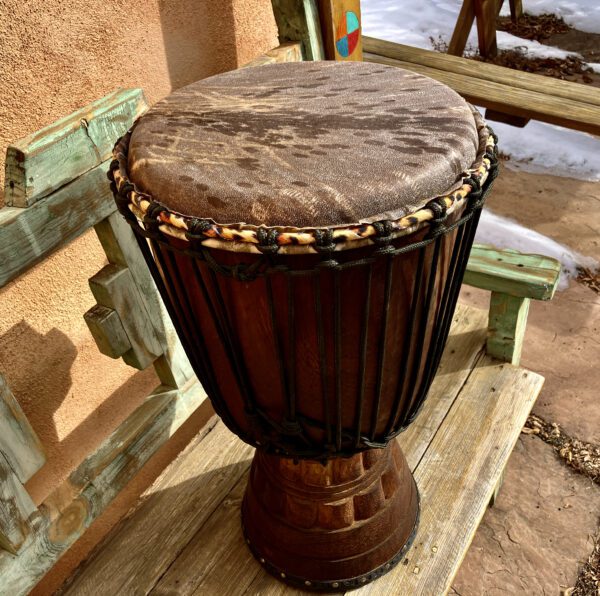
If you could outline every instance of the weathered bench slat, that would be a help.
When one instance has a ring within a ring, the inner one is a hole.
[[[106,174],[109,163],[105,162],[59,190],[28,208],[6,207],[0,210],[0,288],[4,285],[43,259],[56,249],[66,244],[115,211],[116,207],[106,179]]]
[[[560,270],[560,264],[556,259],[542,255],[525,254],[509,249],[498,250],[494,246],[475,244],[470,255],[464,280],[466,284],[496,292],[524,298],[543,300],[549,300],[553,297],[557,287]]]
[[[445,71],[473,79],[483,80],[576,101],[580,103],[589,104],[600,106],[600,89],[582,84],[565,81],[558,79],[532,73],[528,73],[491,64],[471,60],[447,54],[364,36],[363,41],[365,51],[370,53]]]
[[[18,141],[8,147],[6,157],[5,201],[8,206],[26,207],[61,187],[110,158],[115,141],[127,131],[131,124],[148,106],[140,89],[121,89]]]
[[[600,111],[597,106],[480,79],[475,79],[454,73],[370,53],[365,53],[364,57],[366,61],[389,65],[413,71],[437,80],[451,87],[471,103],[514,115],[537,120],[595,134],[600,135]]]
[[[39,508],[40,519],[36,521],[36,529],[27,536],[17,558],[5,552],[0,552],[0,594],[25,595],[55,563],[66,550],[75,542],[135,475],[140,471],[148,460],[176,431],[203,402],[207,396],[197,381],[183,391],[178,391],[160,386],[120,426],[100,447],[95,453],[86,458],[70,476],[48,496]],[[211,431],[214,422],[205,426],[199,438]]]

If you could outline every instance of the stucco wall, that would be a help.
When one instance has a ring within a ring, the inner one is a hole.
[[[235,67],[278,44],[269,0],[27,0],[0,0],[0,82],[0,154],[3,158],[7,145],[119,87],[142,87],[151,103],[186,83]],[[106,260],[94,234],[90,231],[0,291],[0,370],[7,378],[16,397],[43,442],[48,458],[47,464],[26,484],[35,501],[39,502],[136,407],[157,382],[152,370],[138,372],[99,354],[81,316],[93,303],[86,280],[103,266]],[[204,410],[180,430],[170,445],[154,458],[103,517],[78,542],[34,591],[39,594],[49,594],[135,501],[136,497],[196,432],[209,413]],[[3,159],[0,163],[0,186],[3,186]]]

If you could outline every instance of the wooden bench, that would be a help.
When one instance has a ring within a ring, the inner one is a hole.
[[[404,68],[433,78],[453,88],[470,102],[488,109],[487,116],[523,127],[529,118],[593,134],[600,135],[600,89],[582,84],[570,82],[441,53],[363,36],[364,60]]]
[[[485,355],[487,319],[485,311],[459,305],[442,362],[422,412],[399,440],[416,479],[421,494],[421,516],[416,538],[405,558],[393,571],[352,594],[386,595],[391,594],[429,595],[446,593],[490,501],[494,499],[503,476],[504,467],[543,384],[542,376]],[[142,497],[139,507],[116,527],[102,545],[72,579],[66,595],[150,593],[167,594],[289,595],[300,594],[269,575],[251,555],[242,535],[239,510],[253,451],[218,422],[209,434],[199,436]]]

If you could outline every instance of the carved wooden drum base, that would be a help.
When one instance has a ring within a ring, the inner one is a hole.
[[[242,520],[246,539],[253,554],[268,571],[280,579],[295,586],[315,590],[337,590],[361,586],[384,574],[400,561],[412,542],[418,523],[419,501],[417,488],[402,451],[394,439],[385,449],[371,449],[347,458],[331,458],[326,465],[308,460],[298,462],[257,451],[253,461],[248,485],[242,507]]]

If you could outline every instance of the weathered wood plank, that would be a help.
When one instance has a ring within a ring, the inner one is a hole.
[[[141,89],[122,89],[117,90],[60,120],[10,145],[7,150],[6,159],[5,199],[8,206],[27,207],[110,158],[113,146],[117,139],[125,133],[134,120],[148,107]]]
[[[565,99],[544,93],[531,91],[486,80],[470,78],[454,73],[365,52],[364,60],[397,67],[416,72],[437,80],[451,87],[471,103],[496,110],[594,134],[600,135],[600,111],[597,106],[574,100]]]
[[[303,60],[302,53],[302,47],[300,42],[289,42],[281,45],[259,56],[250,62],[240,68],[244,68],[260,66],[267,64],[295,62],[299,62]]]
[[[318,8],[316,0],[272,0],[273,10],[279,33],[279,43],[299,41],[302,43],[303,55],[305,60],[321,60],[325,58]]]
[[[19,479],[11,467],[6,457],[0,451],[0,548],[14,554],[18,552],[31,530],[29,519],[36,511],[35,505]]]
[[[23,483],[30,479],[43,465],[46,459],[42,445],[37,435],[31,426],[16,399],[10,390],[4,377],[0,373],[0,452],[5,458],[18,479]]]
[[[39,507],[40,519],[35,531],[28,535],[16,559],[7,553],[0,553],[0,576],[2,580],[0,593],[12,596],[26,595],[31,589],[104,510],[135,474],[139,472],[148,460],[176,431],[205,400],[207,396],[197,381],[181,392],[160,386],[146,400],[100,447],[96,452],[88,457]],[[215,420],[203,429],[204,434],[210,431]]]
[[[360,0],[319,0],[320,17],[322,34],[326,56],[328,60],[346,61],[362,61],[362,28]],[[349,25],[352,30],[347,30]]]
[[[43,259],[56,249],[70,242],[94,225],[115,211],[116,207],[106,178],[109,162],[105,162],[27,209],[8,207],[0,209],[0,288],[4,285]]]
[[[414,474],[421,495],[421,512],[417,538],[407,555],[409,563],[398,567],[378,581],[352,593],[358,596],[400,594],[442,594],[446,593],[478,526],[516,441],[543,384],[543,378],[534,373],[505,364],[500,364],[486,357],[477,365],[416,469]]]
[[[370,53],[443,71],[463,76],[468,79],[481,80],[562,98],[596,106],[600,106],[600,90],[597,88],[507,68],[491,64],[474,61],[455,56],[378,39],[363,35],[364,51]],[[534,103],[534,97],[527,103]]]
[[[464,52],[468,38],[474,22],[475,18],[474,0],[463,0],[455,28],[452,35],[448,48],[448,54],[461,57]]]
[[[497,55],[496,25],[497,9],[497,4],[496,0],[474,0],[474,7],[477,24],[479,51],[480,55],[484,57],[489,57]]]
[[[94,227],[110,263],[128,268],[139,291],[139,297],[148,319],[153,326],[163,354],[153,362],[158,376],[162,383],[171,387],[182,388],[195,377],[193,370],[180,342],[169,315],[162,300],[130,226],[117,211]]]
[[[116,311],[121,322],[131,347],[123,356],[124,361],[131,366],[142,370],[148,367],[162,352],[162,348],[143,305],[139,291],[128,268],[114,264],[109,264],[89,280],[90,288],[98,304]]]
[[[117,359],[126,354],[132,347],[129,339],[118,314],[114,309],[97,304],[84,314],[84,319],[91,333],[100,352],[112,358]]]
[[[522,298],[492,291],[490,302],[488,336],[486,344],[486,350],[489,355],[515,365],[519,364],[521,356],[530,303],[530,298]]]
[[[110,539],[110,548],[103,548],[87,563],[85,573],[75,578],[66,594],[96,595],[100,585],[104,594],[148,593],[164,573],[172,562],[213,513],[248,470],[253,449],[236,439],[220,421],[202,442],[194,441],[143,496],[143,505],[137,513],[124,521]],[[239,511],[234,515],[239,525]]]
[[[526,254],[510,249],[499,250],[492,246],[475,244],[471,252],[465,276],[464,283],[494,292],[520,297],[542,300],[550,300],[554,295],[558,284],[560,272],[560,262],[553,258],[541,255]]]

